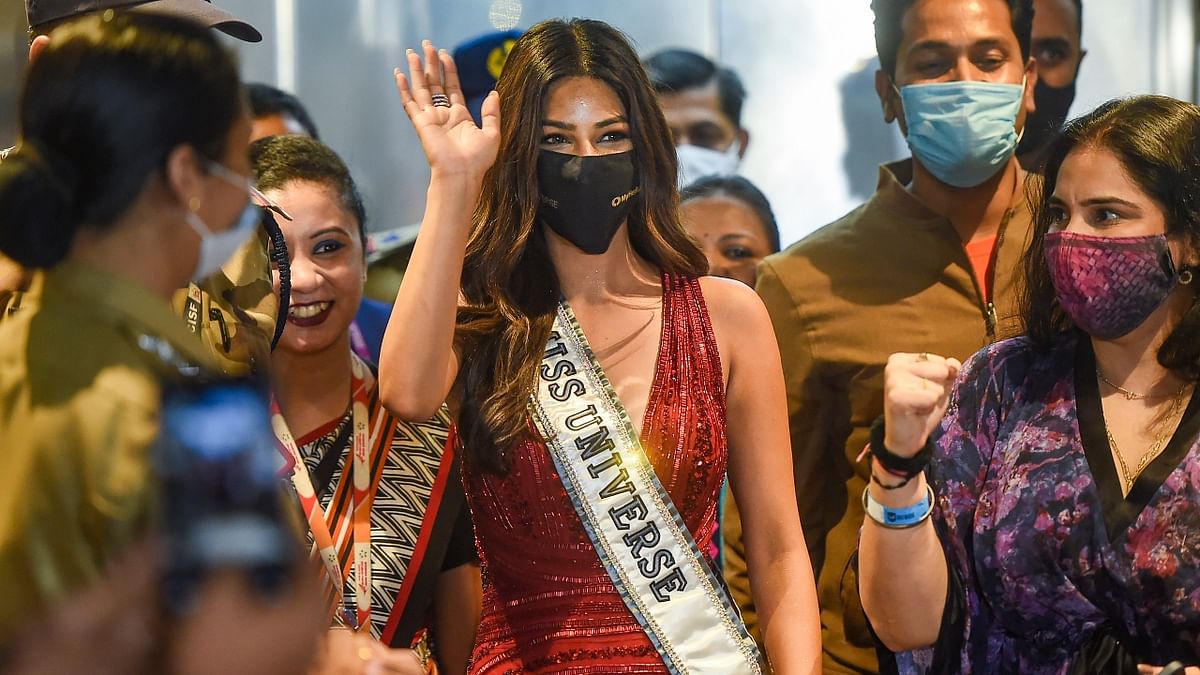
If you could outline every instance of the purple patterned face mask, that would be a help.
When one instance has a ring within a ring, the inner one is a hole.
[[[1126,237],[1108,237],[1059,231],[1046,234],[1044,244],[1045,255],[1057,297],[1064,311],[1078,327],[1093,337],[1101,339],[1114,339],[1130,333],[1144,322],[1164,301],[1179,282],[1179,274],[1173,262],[1165,235]]]

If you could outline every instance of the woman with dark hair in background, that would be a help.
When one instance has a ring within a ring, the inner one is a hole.
[[[1193,394],[1200,375],[1200,303],[1195,279],[1200,254],[1200,107],[1157,95],[1110,102],[1069,124],[1049,148],[1032,243],[1025,259],[1024,336],[986,347],[960,369],[957,361],[928,354],[893,354],[885,371],[885,420],[872,431],[872,481],[863,497],[867,512],[860,543],[862,601],[877,634],[898,655],[902,669],[950,673],[1153,673],[1175,659],[1200,673],[1200,548],[1200,399]]]
[[[292,218],[279,222],[290,251],[291,300],[287,325],[272,356],[271,379],[278,413],[274,421],[279,442],[292,464],[291,480],[301,498],[310,538],[318,548],[335,548],[338,562],[328,570],[331,623],[363,630],[330,632],[319,672],[343,672],[345,665],[365,667],[363,656],[392,672],[422,672],[436,660],[442,673],[465,673],[479,615],[479,574],[468,510],[464,498],[455,446],[446,444],[451,422],[444,408],[428,422],[404,422],[389,414],[379,403],[374,369],[351,351],[350,327],[361,301],[366,273],[366,215],[361,197],[346,166],[332,150],[308,136],[289,135],[264,138],[251,146],[251,158],[257,186]],[[359,460],[351,450],[358,446],[367,448]],[[360,516],[369,527],[359,530],[354,526]],[[360,501],[370,506],[359,512]]]
[[[715,526],[718,494],[728,463],[732,484],[746,511],[746,543],[767,642],[777,672],[814,672],[819,666],[818,623],[813,582],[797,515],[790,473],[783,382],[776,343],[762,304],[746,286],[703,276],[708,265],[678,219],[676,163],[669,132],[636,55],[623,35],[599,21],[545,21],[531,28],[513,47],[495,92],[482,105],[482,129],[469,118],[452,59],[425,42],[423,59],[409,50],[409,77],[397,73],[397,87],[433,169],[425,218],[386,333],[381,361],[381,397],[387,407],[408,420],[428,418],[450,395],[465,456],[464,474],[483,566],[484,613],[472,660],[472,672],[758,672],[758,656],[704,555]]]
[[[112,616],[73,604],[131,545],[147,536],[156,513],[150,447],[159,432],[162,384],[188,380],[217,366],[169,305],[173,291],[212,274],[257,227],[258,209],[248,202],[247,118],[235,62],[207,29],[179,20],[143,14],[104,13],[63,26],[29,69],[19,105],[21,144],[0,166],[0,251],[25,267],[47,269],[38,304],[0,324],[0,428],[5,464],[0,483],[0,643],[42,644],[40,658],[82,659],[56,672],[134,672],[146,663],[113,664],[114,654],[135,658],[161,645],[147,634],[170,626],[178,632],[172,656],[189,663],[198,643],[211,652],[213,641],[188,642],[187,635],[219,637],[221,649],[204,655],[207,667],[220,672],[297,672],[308,664],[318,625],[313,595],[292,584],[249,590],[241,570],[216,570],[203,581],[204,593],[175,624],[157,616],[148,592]],[[64,602],[77,611],[65,625],[46,617]],[[35,626],[45,644],[16,636],[26,621]],[[156,556],[143,552],[130,565],[155,565]],[[274,641],[269,660],[261,649],[264,641]]]
[[[706,176],[685,187],[680,194],[680,206],[683,221],[688,230],[699,243],[708,261],[708,271],[710,275],[736,279],[751,287],[755,285],[757,264],[765,257],[780,250],[780,232],[767,197],[752,183],[742,176]]]

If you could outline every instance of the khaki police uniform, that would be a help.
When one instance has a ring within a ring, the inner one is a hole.
[[[270,243],[266,229],[259,227],[255,236],[243,244],[223,266],[221,271],[203,282],[177,292],[173,302],[176,313],[184,318],[185,324],[193,333],[197,333],[216,359],[222,372],[231,376],[244,376],[251,373],[264,373],[268,364],[279,308],[272,284],[270,260],[267,253]]]
[[[32,300],[36,295],[30,296],[31,286],[34,275],[14,261],[0,253],[0,322],[23,307],[29,307],[33,304]],[[0,152],[0,162],[4,161],[16,148],[2,148]]]
[[[162,381],[216,369],[216,363],[165,300],[124,278],[68,261],[44,273],[37,310],[17,312],[0,325],[0,459],[0,576],[5,590],[0,595],[0,642],[23,622],[97,578],[116,555],[146,532],[154,495],[149,449],[158,433]]]
[[[256,237],[243,244],[217,274],[203,282],[177,292],[173,302],[176,313],[185,318],[188,329],[199,336],[202,343],[207,346],[222,372],[233,377],[264,372],[268,362],[278,314],[278,299],[273,290],[269,260],[267,256],[268,236],[261,228]],[[30,312],[37,308],[41,274],[36,271],[23,270],[19,265],[0,254],[0,322],[20,312]]]
[[[187,325],[210,350],[222,372],[231,376],[243,376],[253,372],[265,372],[279,309],[278,299],[273,290],[269,256],[270,239],[262,227],[257,234],[241,246],[216,275],[193,287],[177,292],[173,304],[177,313],[188,319]],[[0,323],[19,312],[28,312],[36,309],[39,292],[38,272],[24,269],[0,253]],[[16,148],[0,149],[1,162]],[[194,302],[188,302],[190,290]]]

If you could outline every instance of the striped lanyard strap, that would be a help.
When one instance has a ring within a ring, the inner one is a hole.
[[[356,630],[369,626],[372,565],[370,543],[370,492],[372,483],[369,456],[369,433],[368,390],[366,384],[366,366],[357,355],[352,355],[352,408],[353,440],[351,473],[353,493],[349,511],[352,516],[353,564],[356,615],[344,607],[343,572],[338,560],[338,551],[328,518],[336,514],[322,510],[305,463],[275,399],[271,403],[271,422],[280,450],[293,459],[291,479],[313,536],[315,552],[320,556],[348,623]],[[333,525],[341,541],[344,534],[344,518]]]

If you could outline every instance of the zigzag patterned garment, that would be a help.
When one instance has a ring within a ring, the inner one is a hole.
[[[450,425],[449,415],[444,408],[429,422],[416,424],[400,421],[381,407],[376,391],[371,394],[369,427],[376,440],[371,471],[374,488],[371,509],[372,584],[371,597],[371,634],[378,639],[387,623],[413,556],[442,459]],[[350,450],[352,415],[348,411],[337,423],[299,441],[300,452],[311,475],[316,472],[321,458],[331,451],[338,452],[337,466],[328,485],[318,488],[318,498],[333,532],[339,532],[334,525],[348,515],[353,490],[344,469]],[[352,612],[354,599],[352,569],[353,548],[349,528],[341,528],[342,537],[337,541],[340,564],[347,576],[344,582],[344,598]]]

